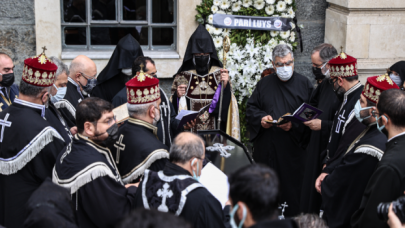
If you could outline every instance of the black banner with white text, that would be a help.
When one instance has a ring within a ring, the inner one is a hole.
[[[243,29],[250,30],[267,30],[284,31],[291,30],[291,24],[290,26],[291,18],[275,17],[269,17],[247,16],[234,15],[220,14],[213,14],[213,26],[217,28]]]

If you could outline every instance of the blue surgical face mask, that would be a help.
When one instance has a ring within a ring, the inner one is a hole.
[[[247,216],[247,212],[245,208],[243,206],[242,210],[243,208],[243,217],[240,222],[238,226],[236,224],[234,220],[234,216],[239,207],[239,206],[240,205],[236,204],[233,209],[231,213],[230,214],[230,224],[232,228],[242,228]]]
[[[382,115],[378,118],[377,117],[376,123],[377,121],[377,128],[381,133],[385,133],[382,131],[385,127],[384,123],[382,126],[379,126],[379,119],[380,119],[384,116],[388,121],[388,118],[386,116]]]
[[[361,123],[362,121],[371,117],[371,115],[368,116],[363,118],[361,117],[360,113],[362,110],[366,110],[371,108],[373,107],[368,107],[362,108],[360,104],[360,100],[358,100],[354,107],[355,115],[359,122]]]
[[[197,176],[194,170],[192,170],[193,174],[193,178],[197,181],[201,180],[200,179],[200,176]],[[194,158],[191,164],[192,167],[195,161],[197,161],[197,173],[199,169],[199,164],[197,158]]]
[[[66,96],[67,87],[63,87],[57,88],[55,84],[52,85],[56,88],[57,92],[54,96],[51,96],[51,99],[52,103],[55,103],[59,101],[64,98],[65,94]]]
[[[292,76],[293,73],[292,66],[285,66],[281,67],[277,67],[277,71],[276,72],[280,80],[284,81],[288,81]]]
[[[400,78],[401,77],[396,75],[392,73],[391,72],[390,77],[392,80],[393,81],[399,86],[397,87],[401,87],[402,85],[401,83],[402,79]]]

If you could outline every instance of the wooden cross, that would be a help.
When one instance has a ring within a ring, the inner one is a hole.
[[[43,46],[42,48],[43,50],[43,52],[44,54],[47,49],[46,46]]]
[[[119,139],[116,143],[115,145],[114,143],[114,147],[117,148],[116,159],[116,164],[119,164],[120,153],[121,149],[122,151],[125,150],[125,144],[122,143],[124,135],[121,134]]]
[[[4,141],[3,140],[4,133],[5,127],[11,127],[12,122],[8,121],[7,120],[10,115],[11,114],[7,113],[4,119],[5,120],[1,120],[0,118],[0,125],[2,125],[1,130],[0,142]]]
[[[163,212],[167,212],[169,211],[167,206],[166,204],[166,200],[167,198],[171,198],[173,195],[173,194],[172,190],[169,189],[170,185],[167,183],[166,182],[163,186],[163,188],[158,190],[157,195],[160,197],[162,197],[162,202],[160,206],[158,208],[159,211]]]

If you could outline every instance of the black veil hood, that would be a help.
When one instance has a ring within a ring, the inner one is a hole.
[[[210,53],[210,67],[214,66],[223,67],[222,62],[218,59],[217,52],[213,40],[211,36],[204,26],[200,24],[195,31],[191,36],[188,42],[187,48],[184,57],[182,66],[179,69],[177,73],[181,72],[195,69],[193,61],[193,54],[198,53]]]
[[[132,68],[133,61],[139,56],[143,56],[143,52],[139,43],[131,34],[127,34],[127,35],[120,39],[108,63],[104,69],[100,73],[97,78],[97,84],[102,83],[110,79],[121,72],[119,71],[124,68]]]
[[[132,68],[133,61],[139,56],[144,56],[140,45],[136,39],[130,34],[129,34],[124,37],[120,39],[108,63],[104,69],[100,73],[97,78],[97,84],[95,88],[91,91],[91,96],[98,97],[110,102],[119,91],[124,88],[127,81],[131,76],[124,75],[121,71],[121,69],[126,68]]]
[[[399,74],[399,75],[401,79],[401,87],[405,80],[405,61],[400,61],[392,65],[389,69],[390,71],[394,71]]]

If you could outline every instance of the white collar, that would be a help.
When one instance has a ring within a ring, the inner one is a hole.
[[[14,99],[14,103],[15,103],[29,107],[39,109],[41,110],[41,117],[45,118],[45,105],[42,105],[30,102],[16,98]]]
[[[405,134],[405,130],[404,132],[398,134],[387,140],[389,141],[386,142],[389,142],[393,139],[400,136]]]
[[[68,81],[75,85],[77,89],[77,91],[81,96],[84,100],[83,94],[82,96],[81,90],[79,84],[76,83],[73,79],[68,76]]]

